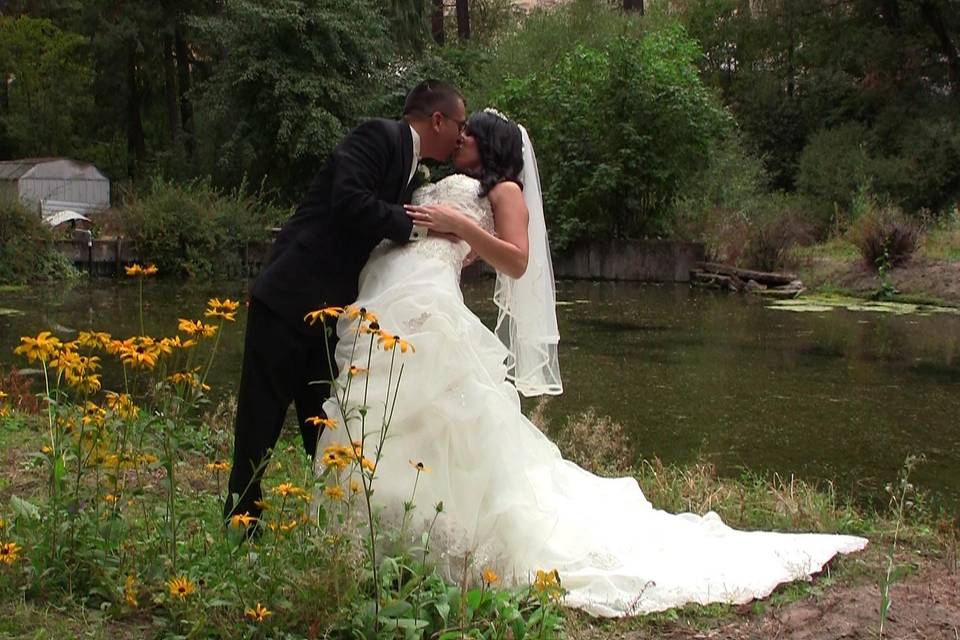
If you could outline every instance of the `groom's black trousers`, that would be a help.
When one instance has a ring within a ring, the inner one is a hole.
[[[290,402],[295,403],[304,449],[310,459],[314,457],[321,428],[305,423],[310,416],[323,416],[322,406],[329,393],[330,370],[324,338],[320,336],[309,336],[291,326],[256,298],[251,298],[248,313],[240,385],[238,390],[233,463],[228,488],[229,493],[224,510],[224,516],[247,513],[258,517],[261,510],[254,503],[262,498],[260,482],[271,449],[276,445]],[[335,335],[330,340],[330,354],[334,351]],[[325,381],[320,384],[309,384],[314,381]]]

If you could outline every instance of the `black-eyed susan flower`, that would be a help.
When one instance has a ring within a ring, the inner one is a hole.
[[[6,543],[0,543],[0,563],[11,565],[18,559],[21,549],[16,542],[8,542]]]
[[[306,494],[305,490],[291,483],[281,483],[281,484],[273,488],[272,491],[275,495],[279,495],[285,498],[290,496],[297,497]]]
[[[558,571],[554,569],[550,571],[537,570],[536,577],[533,587],[539,593],[553,599],[559,599],[563,592]]]
[[[329,306],[309,312],[304,316],[304,321],[312,326],[319,320],[324,320],[327,318],[338,318],[343,312],[343,307]]]
[[[423,463],[422,461],[418,461],[408,460],[409,464],[419,473],[427,473],[431,472],[431,468]]]
[[[482,580],[488,585],[492,585],[499,581],[499,576],[490,568],[485,568],[482,573]]]
[[[257,518],[249,514],[249,512],[245,512],[244,514],[236,514],[231,516],[230,523],[232,527],[246,529],[257,522]]]
[[[261,603],[257,602],[255,608],[249,608],[245,609],[245,616],[258,623],[263,623],[269,617],[273,615],[271,611],[270,611],[264,606]]]
[[[139,409],[134,403],[131,396],[125,393],[121,394],[113,392],[106,392],[106,402],[109,409],[122,418],[127,419],[135,419],[139,413]]]
[[[337,429],[337,424],[333,419],[316,416],[312,416],[305,419],[305,423],[318,427],[325,427],[331,429]]]
[[[126,577],[124,589],[124,600],[129,607],[133,608],[138,608],[137,591],[137,582],[135,576],[131,574]]]
[[[353,493],[358,493],[362,491],[362,487],[360,482],[354,479],[350,481],[350,491]]]
[[[345,493],[341,486],[337,485],[331,485],[324,488],[324,494],[331,499],[337,501],[343,500],[345,496]]]
[[[105,350],[110,343],[112,339],[110,334],[105,332],[80,331],[77,340],[77,344],[82,347],[90,349],[100,349]]]
[[[359,318],[361,321],[370,323],[379,321],[377,315],[363,307],[359,307],[355,305],[349,305],[344,308],[344,312],[350,320],[355,320]]]
[[[213,471],[217,472],[229,470],[230,464],[226,461],[214,461],[206,464],[206,469],[209,471]]]
[[[207,304],[207,308],[205,312],[205,317],[218,317],[231,322],[235,321],[236,312],[239,307],[239,302],[228,299],[222,301],[217,298],[211,298]]]
[[[14,353],[24,355],[30,363],[38,359],[42,362],[49,362],[62,346],[61,340],[52,335],[50,331],[42,331],[35,338],[27,336],[21,337],[21,344],[14,349]]]
[[[193,320],[181,318],[178,321],[178,330],[186,335],[204,337],[208,338],[213,336],[219,328],[215,325],[208,325],[199,320]]]
[[[406,353],[408,349],[415,353],[415,349],[412,344],[398,336],[382,331],[378,335],[378,342],[383,349],[388,351],[399,347],[401,353]]]
[[[153,263],[145,267],[135,262],[134,264],[124,267],[127,276],[134,277],[147,277],[155,275],[158,273],[158,269]]]
[[[355,365],[351,365],[348,370],[348,374],[350,377],[354,377],[365,374],[367,371],[367,369],[361,368]]]
[[[332,467],[341,470],[349,466],[352,460],[352,449],[336,443],[326,446],[323,452],[321,459],[322,464],[328,467]]]
[[[195,583],[183,576],[179,576],[170,580],[167,584],[170,595],[183,601],[195,591],[196,587]]]

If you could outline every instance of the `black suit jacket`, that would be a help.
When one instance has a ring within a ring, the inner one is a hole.
[[[408,184],[413,154],[412,134],[407,122],[376,119],[365,122],[348,134],[331,154],[311,185],[304,200],[279,233],[267,265],[255,280],[251,293],[286,321],[309,336],[322,337],[323,331],[320,323],[311,329],[302,319],[307,312],[325,306],[342,306],[356,300],[359,275],[373,248],[386,238],[400,244],[408,242],[413,226],[402,205],[410,200],[413,184]]]

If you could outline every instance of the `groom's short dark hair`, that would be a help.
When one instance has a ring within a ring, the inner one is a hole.
[[[452,84],[438,80],[428,79],[417,84],[408,94],[405,102],[403,115],[425,117],[438,111],[447,114],[454,108],[456,101],[464,99],[462,93]]]

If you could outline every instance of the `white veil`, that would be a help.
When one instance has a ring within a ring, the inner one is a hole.
[[[556,315],[555,285],[549,245],[546,230],[538,168],[532,144],[525,128],[520,126],[523,144],[523,169],[520,179],[523,185],[523,195],[529,213],[528,230],[529,251],[527,269],[518,280],[498,273],[493,300],[498,308],[496,332],[510,352],[507,360],[508,376],[521,394],[527,397],[542,395],[560,395],[562,390],[558,359],[559,334]]]

